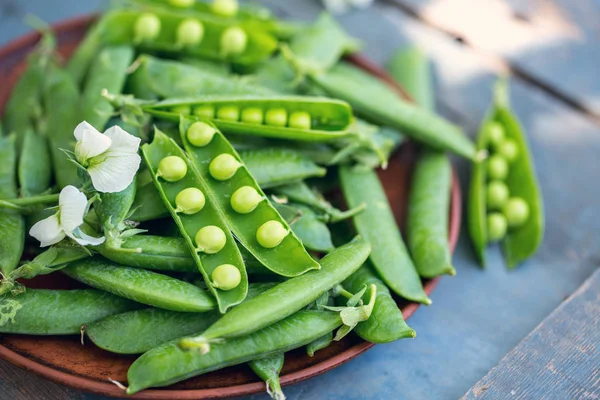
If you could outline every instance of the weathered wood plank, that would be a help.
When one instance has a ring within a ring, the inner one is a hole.
[[[548,317],[492,370],[465,394],[464,400],[510,398],[517,400],[523,400],[535,398],[556,399],[577,399],[581,398],[594,399],[600,398],[600,271],[598,271],[589,279],[567,300]]]
[[[525,1],[479,0],[474,2],[469,0],[389,0],[415,12],[423,21],[462,39],[474,48],[508,60],[515,69],[565,98],[567,102],[600,115],[600,80],[596,79],[600,62],[600,47],[597,39],[599,34],[597,21],[600,17],[600,2],[596,0],[529,0]]]

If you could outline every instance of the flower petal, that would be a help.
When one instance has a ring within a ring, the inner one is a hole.
[[[75,155],[77,160],[81,163],[85,163],[89,158],[94,157],[105,152],[111,145],[111,139],[110,137],[99,132],[91,125],[85,121],[82,121],[76,128],[74,133],[77,140],[77,143],[75,149]]]
[[[96,238],[86,234],[80,229],[76,229],[73,233],[68,235],[71,238],[79,244],[83,246],[89,245],[93,246],[97,246],[105,242],[105,237]]]
[[[85,195],[73,186],[70,185],[63,188],[59,197],[59,203],[60,225],[67,235],[71,236],[72,232],[83,224],[85,214],[87,207],[87,199]]]
[[[129,186],[133,180],[139,168],[141,158],[137,153],[140,143],[140,139],[129,134],[121,128],[117,126],[113,126],[106,131],[106,136],[110,137],[112,141],[111,147],[103,154],[95,160],[92,160],[88,169],[94,188],[99,192],[110,193],[120,192]]]
[[[46,247],[59,242],[65,237],[65,232],[61,228],[59,219],[56,213],[53,215],[40,221],[33,225],[29,232],[31,236],[40,241],[40,247]]]

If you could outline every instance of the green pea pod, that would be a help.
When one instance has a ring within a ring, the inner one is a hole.
[[[266,149],[249,150],[239,152],[240,156],[262,189],[265,189],[300,181],[308,178],[317,177],[322,177],[326,175],[327,170],[317,165],[308,157],[300,153],[287,149],[264,148]]]
[[[367,263],[352,275],[343,283],[343,287],[352,293],[356,293],[364,287],[373,284],[377,285],[377,296],[374,308],[370,317],[367,321],[361,322],[356,326],[355,331],[362,339],[375,343],[386,343],[405,338],[412,338],[416,337],[415,331],[406,324],[401,311],[392,297],[387,287],[375,274]],[[363,295],[363,301],[367,301],[369,296]]]
[[[61,188],[70,185],[78,185],[77,166],[69,160],[63,150],[74,151],[75,140],[73,133],[77,125],[81,121],[79,91],[76,83],[66,70],[55,67],[51,67],[46,77],[43,96],[45,109],[47,118],[46,123],[53,168],[57,186]]]
[[[283,238],[280,243],[272,248],[267,249],[257,241],[257,228],[270,221],[278,221],[289,233],[290,227],[268,200],[259,201],[251,212],[241,213],[234,210],[231,204],[232,195],[241,187],[252,187],[263,200],[267,198],[246,166],[241,163],[235,174],[229,179],[223,181],[212,178],[209,163],[219,155],[228,154],[239,160],[239,156],[222,133],[216,129],[213,137],[207,145],[200,147],[192,145],[188,139],[188,130],[193,123],[190,119],[182,118],[180,124],[180,132],[184,147],[192,162],[193,167],[202,180],[207,189],[205,195],[213,197],[215,205],[224,216],[226,223],[239,242],[257,259],[266,267],[277,274],[288,277],[297,276],[313,269],[320,269],[319,264],[312,259],[296,235],[292,231]]]
[[[354,217],[354,223],[359,234],[371,243],[373,248],[370,258],[376,270],[387,285],[397,294],[407,299],[425,304],[431,303],[424,290],[420,279],[403,241],[398,227],[384,191],[376,173],[371,170],[358,170],[348,166],[341,166],[339,172],[342,189],[349,207],[355,207],[363,203],[367,204],[366,211]]]
[[[228,308],[242,302],[247,294],[248,282],[243,260],[231,233],[229,229],[229,225],[221,211],[220,207],[215,203],[204,181],[196,171],[184,152],[174,141],[158,130],[156,130],[153,142],[142,146],[142,153],[165,205],[171,214],[185,240],[189,250],[208,287],[217,300],[221,312],[226,312]],[[222,230],[226,238],[226,242],[224,248],[214,254],[198,253],[194,238],[199,230],[207,226],[215,226]],[[206,203],[200,212],[192,215],[181,214],[176,211],[175,198],[185,188],[198,188],[203,192],[206,198]],[[241,281],[237,287],[227,291],[217,289],[212,283],[211,275],[216,268],[225,264],[233,265],[240,271]],[[157,176],[159,163],[168,156],[175,156],[184,161],[187,167],[187,174],[177,182],[167,182]]]
[[[105,29],[106,19],[101,17],[90,29],[88,29],[85,36],[73,54],[69,59],[65,67],[77,86],[81,86],[94,59],[100,51],[102,46],[101,39],[103,29]]]
[[[205,291],[189,283],[171,277],[146,270],[120,266],[97,257],[72,263],[66,268],[61,271],[72,278],[96,288],[145,304],[173,311],[188,312],[203,312],[215,309],[216,305],[212,297]]]
[[[311,208],[298,204],[292,204],[291,206],[300,212],[300,216],[291,226],[292,230],[300,239],[305,247],[311,250],[321,252],[328,252],[332,251],[334,247],[332,241],[330,231],[326,224],[319,219],[319,218]]]
[[[306,350],[308,356],[313,358],[317,351],[321,350],[327,347],[332,343],[333,339],[333,332],[330,332],[325,335],[308,344]],[[369,318],[373,318],[372,316]]]
[[[321,194],[316,192],[312,189],[304,182],[299,182],[281,186],[274,189],[274,191],[277,195],[284,196],[290,200],[304,204],[326,213],[327,221],[333,223],[344,220],[360,213],[365,209],[365,205],[360,205],[352,209],[345,211],[338,210],[329,203]]]
[[[503,241],[503,250],[508,267],[513,268],[534,254],[543,240],[544,226],[544,219],[543,202],[535,170],[526,137],[516,116],[510,108],[507,79],[502,79],[496,84],[494,102],[488,116],[482,125],[478,139],[478,144],[481,149],[485,149],[489,146],[487,133],[490,125],[495,123],[501,126],[507,139],[511,139],[517,146],[517,156],[512,160],[506,182],[511,197],[518,197],[524,200],[529,208],[529,217],[523,226],[515,229],[510,229]],[[476,253],[483,266],[485,262],[485,247],[487,240],[485,187],[486,179],[486,164],[474,164],[469,197],[469,230]]]
[[[134,211],[130,218],[131,220],[141,222],[167,217],[169,213],[162,200],[162,199],[153,182],[142,184],[138,181],[138,186],[134,200],[131,209]]]
[[[178,341],[173,341],[157,347],[145,353],[133,363],[128,372],[128,394],[133,394],[150,387],[164,387],[191,377],[229,366],[243,363],[258,358],[284,352],[301,347],[334,330],[343,323],[338,313],[323,311],[301,311],[285,319],[250,335],[229,340],[221,344],[215,344],[213,349],[210,353],[202,355],[196,352],[183,350],[178,346]]]
[[[141,307],[141,305],[109,293],[91,289],[77,290],[58,290],[28,289],[23,293],[16,296],[6,295],[0,297],[0,332],[35,335],[72,335],[79,334],[82,326],[114,314],[118,314]]]
[[[408,246],[418,272],[422,277],[431,278],[444,274],[454,275],[455,271],[451,264],[451,259],[448,235],[450,198],[452,177],[452,173],[450,161],[445,154],[431,149],[424,149],[416,163],[412,179],[407,218],[407,238]],[[387,66],[392,75],[424,109],[433,110],[435,103],[433,93],[432,76],[429,63],[426,56],[416,48],[399,51]]]
[[[240,65],[253,65],[261,62],[268,58],[277,48],[277,41],[274,37],[262,30],[258,30],[251,27],[238,26],[245,32],[247,39],[247,43],[244,49],[238,54],[228,54],[221,45],[221,38],[228,28],[237,25],[217,20],[213,18],[205,18],[195,15],[193,19],[203,25],[203,34],[200,41],[196,44],[183,46],[177,43],[177,29],[188,17],[180,13],[171,12],[156,8],[151,11],[160,20],[160,29],[156,38],[150,40],[136,41],[134,31],[135,24],[142,13],[136,10],[114,10],[106,14],[106,28],[101,33],[103,43],[112,45],[125,44],[133,44],[142,51],[153,52],[158,51],[171,54],[193,56],[215,60],[227,60]]]
[[[0,223],[2,227],[0,234],[0,273],[6,277],[17,267],[23,253],[25,234],[24,218],[17,212],[13,210],[0,208]],[[16,197],[17,193],[16,182],[16,153],[15,136],[3,137],[0,129],[0,172],[0,199]]]
[[[102,132],[114,112],[114,108],[108,100],[103,97],[101,93],[105,90],[111,93],[121,93],[127,76],[127,71],[133,60],[134,54],[133,48],[126,46],[115,46],[102,49],[95,58],[89,70],[82,95],[82,103],[83,119]]]
[[[279,376],[283,367],[285,360],[284,353],[278,353],[267,357],[251,360],[248,364],[253,371],[265,382],[267,392],[272,399],[279,400],[285,400],[285,396],[281,388]]]
[[[348,104],[342,101],[327,98],[290,96],[267,97],[245,96],[219,96],[207,97],[192,99],[171,99],[156,103],[142,106],[144,111],[157,117],[173,121],[179,121],[179,107],[186,107],[191,110],[200,107],[209,107],[215,109],[216,113],[214,118],[208,118],[221,130],[225,133],[252,135],[292,140],[312,141],[328,141],[345,137],[350,134],[348,130],[353,122],[352,110]],[[230,107],[236,109],[238,113],[246,109],[257,110],[261,122],[256,123],[240,121],[239,117],[233,121],[220,117],[219,110]],[[281,111],[284,119],[281,126],[268,125],[268,115],[269,111]],[[301,113],[309,119],[305,127],[294,127],[291,122],[294,113]]]
[[[52,173],[50,155],[46,138],[36,134],[32,129],[27,129],[24,133],[21,155],[18,165],[18,174],[21,192],[22,197],[31,197],[42,193],[50,187]]]
[[[227,339],[247,335],[272,324],[298,311],[314,301],[325,292],[344,280],[364,263],[370,252],[370,244],[363,239],[357,239],[336,249],[319,261],[323,269],[308,272],[303,275],[285,281],[251,300],[241,304],[223,316],[200,335],[194,338],[183,339],[180,344],[185,347],[205,347],[207,343],[215,339]],[[322,336],[318,335],[315,339]]]
[[[401,99],[395,91],[377,78],[347,63],[341,62],[327,72],[311,76],[315,83],[324,89],[331,95],[346,101],[351,104],[355,112],[376,123],[397,128],[412,138],[439,150],[449,151],[472,160],[477,159],[477,152],[474,144],[462,133],[460,129],[433,113]]]
[[[153,100],[158,97],[163,98],[174,98],[188,96],[223,95],[273,95],[274,92],[261,86],[251,84],[244,78],[232,75],[224,76],[177,61],[160,59],[144,54],[137,59],[135,72],[130,76],[130,90],[137,98]]]
[[[203,331],[220,317],[220,313],[216,310],[200,314],[180,312],[151,308],[136,310],[110,316],[87,325],[85,330],[87,335],[96,346],[111,352],[121,354],[141,354],[157,346],[177,338]],[[247,298],[251,298],[274,286],[272,283],[250,284]]]

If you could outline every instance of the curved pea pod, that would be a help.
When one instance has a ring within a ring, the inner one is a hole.
[[[83,119],[99,130],[102,131],[114,112],[114,108],[109,101],[100,94],[105,90],[111,93],[121,93],[127,77],[127,71],[133,60],[134,54],[134,50],[129,46],[110,46],[102,49],[96,56],[88,72],[81,99],[82,103]]]
[[[253,85],[238,76],[230,75],[225,76],[174,60],[165,60],[145,54],[137,58],[135,71],[130,78],[130,89],[137,98],[152,100],[157,97],[164,98],[173,98],[187,96],[225,95],[274,95],[272,91],[258,85]]]
[[[242,162],[232,177],[226,180],[217,180],[211,175],[209,163],[219,155],[228,154],[239,160],[239,156],[221,132],[215,129],[215,134],[207,145],[200,147],[192,145],[188,139],[188,130],[193,123],[190,119],[182,118],[180,124],[180,130],[182,141],[195,169],[208,189],[207,196],[213,196],[216,205],[224,216],[227,224],[239,242],[258,260],[267,268],[280,275],[290,277],[300,275],[310,270],[320,268],[319,264],[308,254],[302,243],[294,233],[290,231],[290,227],[273,206],[266,198],[260,187],[246,166]],[[289,232],[277,245],[271,248],[265,248],[257,239],[257,229],[269,221],[277,221]],[[258,202],[253,210],[247,213],[241,213],[233,209],[231,202],[232,195],[241,187],[252,187],[263,200]]]
[[[431,303],[424,290],[420,279],[403,241],[400,232],[384,191],[376,173],[371,170],[358,170],[348,166],[341,166],[339,171],[340,181],[344,195],[349,207],[354,207],[365,202],[368,206],[363,213],[354,216],[354,223],[358,233],[372,244],[373,248],[370,258],[376,270],[387,285],[397,294],[407,299],[425,304]]]
[[[223,316],[200,335],[194,338],[183,339],[181,344],[185,346],[192,343],[207,343],[214,339],[239,337],[255,332],[280,320],[298,311],[314,301],[325,292],[344,280],[360,267],[368,257],[371,246],[365,240],[355,239],[349,243],[336,249],[327,255],[320,262],[323,269],[309,272],[281,283],[251,300],[241,304]],[[315,339],[322,336],[318,335]]]
[[[215,344],[213,350],[207,354],[201,355],[197,352],[182,350],[176,340],[157,347],[145,353],[133,363],[128,372],[128,394],[133,394],[150,387],[163,387],[188,378],[229,366],[246,362],[261,357],[265,357],[275,353],[284,352],[303,346],[321,336],[334,330],[343,323],[338,313],[323,311],[301,311],[289,317],[262,330],[246,336],[229,340],[223,343]]]
[[[180,107],[190,107],[190,109],[205,108],[211,108],[215,110],[214,117],[201,117],[210,120],[221,130],[227,134],[233,134],[254,135],[289,140],[312,141],[328,141],[338,139],[350,135],[349,129],[353,121],[352,110],[348,104],[339,100],[319,97],[281,96],[274,97],[256,96],[208,96],[194,99],[171,99],[156,103],[141,106],[146,112],[157,117],[175,121],[179,121],[179,112],[172,112]],[[225,119],[219,115],[219,110],[232,107],[240,114],[245,110],[259,110],[261,122],[252,123],[243,121],[238,118],[234,120]],[[284,118],[279,126],[267,124],[269,111],[280,111]],[[293,113],[301,113],[309,118],[305,126],[295,127],[291,122]]]
[[[253,371],[265,382],[267,392],[272,399],[279,400],[285,399],[285,396],[281,388],[279,376],[284,365],[285,359],[284,353],[279,353],[266,357],[260,358],[250,361],[248,364]]]
[[[203,312],[215,309],[216,305],[213,298],[205,291],[189,283],[171,277],[146,270],[119,266],[111,262],[98,257],[94,257],[70,264],[62,272],[72,278],[96,288],[145,304],[173,311],[190,312]]]
[[[261,188],[265,189],[275,187],[282,185],[301,181],[308,178],[319,177],[326,176],[327,170],[319,166],[308,157],[295,151],[287,149],[265,148],[266,149],[247,150],[241,151],[239,154],[246,166],[259,184]]]
[[[75,140],[73,134],[75,128],[81,120],[79,92],[76,82],[66,71],[57,67],[51,67],[46,77],[43,97],[46,116],[46,129],[48,136],[53,168],[57,186],[62,188],[68,185],[78,185],[77,168],[74,163],[70,161],[62,149],[74,151]]]
[[[351,104],[356,113],[371,121],[396,128],[416,140],[439,150],[449,151],[472,160],[477,158],[476,146],[463,134],[460,129],[430,111],[423,109],[400,98],[396,92],[377,78],[347,63],[343,62],[332,67],[329,71],[311,76],[315,83],[324,89],[331,95],[346,101]]]
[[[141,354],[155,347],[172,340],[188,335],[203,331],[220,317],[220,313],[216,310],[200,314],[180,312],[151,308],[147,308],[109,316],[87,325],[85,330],[87,335],[96,346],[111,352],[121,354]],[[271,283],[250,284],[247,298],[251,298],[276,285]]]
[[[370,318],[366,321],[361,322],[356,326],[354,330],[362,339],[375,343],[386,343],[405,338],[412,338],[416,337],[415,331],[406,324],[401,311],[392,297],[387,287],[375,274],[367,263],[347,279],[343,284],[344,288],[353,293],[360,291],[366,285],[376,284],[377,288],[376,302]],[[365,295],[362,300],[367,301],[367,296]]]
[[[224,313],[230,307],[242,302],[247,294],[248,282],[243,259],[229,229],[229,224],[206,184],[195,169],[185,153],[174,141],[158,130],[156,130],[153,142],[142,146],[142,150],[144,158],[165,205],[171,214],[185,240],[189,250],[208,287],[217,300],[220,310]],[[221,229],[225,235],[226,240],[225,245],[222,249],[214,254],[198,253],[194,242],[194,238],[199,230],[207,226],[215,226]],[[175,199],[178,194],[186,188],[196,188],[202,191],[206,200],[204,207],[197,213],[190,215],[176,212]],[[237,287],[226,291],[217,289],[212,283],[211,274],[215,269],[224,264],[229,264],[237,267],[241,275],[241,282]],[[157,175],[159,163],[168,156],[178,156],[186,163],[187,173],[183,178],[174,182],[170,182],[160,179]]]
[[[249,27],[239,26],[245,33],[247,37],[247,44],[241,53],[228,55],[221,46],[221,38],[226,30],[235,25],[212,18],[203,18],[197,15],[193,18],[203,25],[203,34],[201,39],[197,44],[182,46],[177,44],[177,28],[189,17],[183,14],[172,12],[155,8],[150,11],[160,20],[160,29],[156,38],[137,42],[135,40],[134,27],[141,14],[138,10],[115,10],[106,14],[106,28],[102,32],[102,41],[107,44],[133,44],[138,48],[144,51],[158,51],[172,54],[194,56],[216,60],[227,60],[240,65],[253,65],[261,62],[269,57],[277,48],[277,40],[266,32]]]
[[[510,163],[510,171],[506,183],[512,196],[520,197],[526,201],[530,210],[529,217],[525,225],[517,229],[509,230],[502,244],[504,255],[509,268],[513,268],[534,254],[541,243],[543,239],[545,221],[544,219],[543,200],[532,157],[526,137],[515,114],[511,111],[509,101],[508,84],[507,80],[500,80],[497,84],[495,90],[495,109],[491,117],[503,126],[506,136],[516,142],[518,150],[518,156]]]
[[[25,226],[24,219],[18,212],[13,210],[0,208],[0,222],[2,229],[0,232],[0,271],[2,275],[7,276],[17,267],[23,252],[25,236]],[[5,198],[13,198],[17,196],[16,181],[16,152],[15,139],[14,135],[7,137],[3,137],[0,129],[0,199]]]
[[[82,326],[114,314],[118,314],[139,308],[141,305],[126,299],[102,291],[90,289],[76,290],[60,290],[28,289],[23,293],[16,296],[5,295],[0,298],[0,332],[36,335],[70,335],[79,334]]]
[[[333,339],[333,332],[330,332],[325,335],[308,344],[306,350],[308,356],[313,357],[317,351],[321,350],[327,347],[332,343]]]

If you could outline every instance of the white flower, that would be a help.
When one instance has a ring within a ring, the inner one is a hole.
[[[30,230],[29,234],[41,242],[40,247],[46,247],[59,242],[67,236],[71,238],[81,245],[91,245],[95,246],[104,242],[105,237],[95,238],[84,233],[80,228],[84,221],[84,217],[87,211],[87,199],[85,195],[73,186],[70,185],[63,188],[59,197],[58,213],[36,223]]]
[[[132,182],[139,167],[142,158],[137,154],[140,143],[140,139],[128,133],[118,126],[111,127],[103,134],[85,121],[77,126],[74,133],[77,143],[75,149],[75,157],[77,162],[87,169],[94,187],[98,192],[109,193],[121,192]]]

